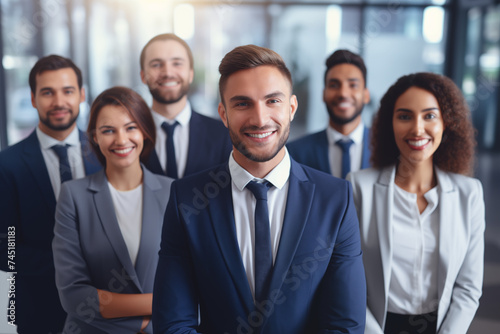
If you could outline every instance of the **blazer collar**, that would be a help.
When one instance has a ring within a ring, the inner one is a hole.
[[[141,292],[143,291],[143,285],[144,277],[138,277],[129,255],[127,247],[121,233],[112,202],[111,194],[108,185],[108,181],[104,169],[89,177],[89,184],[88,189],[94,193],[94,203],[104,230],[117,256],[130,278]],[[144,226],[151,224],[151,219],[144,219],[148,217],[149,212],[157,212],[158,208],[154,207],[159,204],[148,195],[143,197],[143,224],[141,235],[141,241],[136,266],[143,268],[148,268],[152,265],[150,262],[156,260],[156,257],[152,257],[148,252],[150,258],[148,260],[144,250],[140,250],[147,246],[151,239],[146,239],[159,232],[160,228],[156,230],[151,226]],[[142,166],[144,174],[143,183],[144,189],[143,191],[146,195],[148,189],[160,187],[152,181],[154,180],[147,170]],[[146,258],[146,263],[138,263]]]
[[[56,202],[55,196],[45,162],[41,151],[39,142],[35,130],[26,139],[24,142],[23,157],[22,157],[35,179],[42,194],[44,199],[49,207],[55,208]]]

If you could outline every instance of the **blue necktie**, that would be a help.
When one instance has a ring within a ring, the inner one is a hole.
[[[254,253],[255,275],[255,301],[261,301],[265,300],[270,281],[273,264],[273,259],[271,247],[271,242],[269,216],[267,201],[267,192],[270,187],[272,187],[272,184],[268,182],[260,183],[253,181],[248,183],[246,187],[252,192],[256,199],[255,218],[255,240]]]
[[[339,140],[335,143],[342,149],[342,178],[345,179],[347,175],[350,171],[351,164],[350,159],[350,148],[353,143],[354,143],[352,139],[349,139],[345,140]]]
[[[176,179],[178,178],[178,174],[175,155],[175,150],[173,136],[175,128],[179,124],[177,121],[172,124],[168,124],[167,122],[163,122],[161,126],[166,133],[167,137],[166,144],[167,162],[166,171],[166,175],[172,178]]]
[[[61,184],[67,181],[72,179],[72,174],[70,164],[69,162],[67,150],[69,146],[68,144],[64,145],[55,145],[51,147],[55,152],[57,155],[59,159],[59,169],[61,181]]]

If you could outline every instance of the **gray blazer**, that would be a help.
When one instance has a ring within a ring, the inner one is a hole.
[[[439,236],[438,293],[437,307],[438,311],[437,334],[465,334],[479,305],[479,299],[482,293],[485,216],[482,185],[477,179],[442,171],[436,168],[439,198],[438,207],[440,217]],[[372,168],[352,173],[348,177],[353,186],[353,195],[360,223],[361,241],[367,284],[367,317],[365,333],[383,334],[385,323],[393,253],[392,222],[395,166],[378,170]]]
[[[63,308],[68,313],[64,333],[134,333],[139,332],[143,317],[136,317],[105,319],[99,314],[97,289],[120,293],[138,294],[143,293],[152,293],[165,209],[168,201],[172,179],[154,174],[143,167],[143,221],[140,245],[135,267],[133,265],[119,227],[104,170],[85,178],[63,183],[56,209],[56,219],[53,244],[54,261],[56,272],[56,283]],[[147,334],[152,332],[151,322],[146,329]]]

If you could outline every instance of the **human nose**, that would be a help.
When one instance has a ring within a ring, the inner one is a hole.
[[[115,143],[118,145],[124,145],[127,141],[128,139],[126,134],[125,131],[121,130],[119,130],[116,132]]]
[[[420,117],[416,117],[414,123],[414,127],[413,131],[414,131],[416,135],[422,135],[425,131],[425,125],[424,120]]]
[[[255,106],[253,114],[253,122],[255,126],[262,127],[266,125],[268,121],[269,115],[265,106],[261,103],[257,103]]]
[[[55,93],[54,94],[53,103],[56,107],[60,107],[64,105],[64,98],[63,94],[57,92]]]

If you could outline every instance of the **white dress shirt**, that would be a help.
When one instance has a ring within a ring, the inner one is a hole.
[[[350,171],[355,172],[361,168],[363,149],[364,126],[362,122],[347,136],[343,135],[334,129],[329,125],[326,130],[329,147],[329,162],[332,175],[336,177],[342,177],[342,149],[335,143],[339,140],[351,139],[353,142],[349,149],[350,153],[351,166]]]
[[[56,153],[51,147],[55,145],[64,145],[68,144],[69,146],[67,151],[73,179],[81,178],[85,177],[85,168],[82,156],[81,147],[78,128],[76,126],[74,129],[64,141],[59,141],[44,133],[37,126],[36,130],[36,134],[39,141],[45,164],[47,168],[53,191],[56,199],[58,198],[61,186],[61,181],[59,169],[59,159]]]
[[[108,182],[115,213],[121,233],[127,247],[129,255],[133,265],[135,266],[140,244],[142,226],[143,192],[143,188],[142,184],[130,191],[120,191],[116,189]]]
[[[417,194],[408,192],[395,185],[394,196],[394,207],[392,223],[393,255],[388,300],[388,312],[400,314],[424,314],[438,310],[438,295],[439,225],[438,187],[434,187],[423,195],[429,204],[420,215],[417,203]]]
[[[273,186],[268,191],[268,206],[270,221],[271,244],[274,263],[278,249],[284,218],[289,185],[289,178],[291,162],[287,150],[281,162],[263,179],[256,178],[238,164],[231,155],[229,159],[229,166],[232,182],[232,194],[234,215],[237,238],[243,263],[252,294],[255,299],[254,258],[254,251],[255,237],[254,228],[256,200],[251,191],[245,188],[248,182],[253,180],[258,182],[269,181]]]
[[[183,110],[179,113],[175,119],[171,120],[164,117],[153,110],[152,113],[156,128],[156,139],[155,148],[160,163],[163,170],[166,171],[166,162],[167,158],[166,151],[166,143],[167,135],[161,126],[163,122],[167,122],[168,124],[172,124],[176,121],[180,124],[175,127],[174,136],[174,143],[176,160],[178,177],[182,178],[184,174],[187,162],[189,142],[189,126],[192,113],[191,107],[188,100]]]

